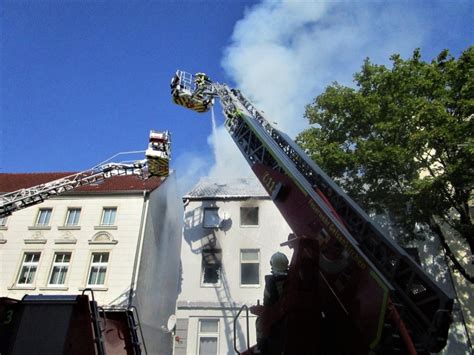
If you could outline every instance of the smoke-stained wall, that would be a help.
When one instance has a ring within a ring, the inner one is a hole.
[[[176,299],[178,294],[182,224],[183,209],[181,200],[178,196],[175,173],[172,173],[159,188],[154,191],[149,197],[147,212],[146,224],[144,229],[138,275],[133,303],[139,310],[141,323],[145,338],[148,354],[160,354],[167,355],[172,353],[172,336],[162,326],[166,327],[169,316],[175,312]]]

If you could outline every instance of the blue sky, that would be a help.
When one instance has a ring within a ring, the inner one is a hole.
[[[86,169],[118,152],[146,149],[149,129],[170,130],[172,134],[173,166],[184,191],[204,175],[216,178],[249,174],[238,152],[220,128],[212,135],[210,114],[199,115],[174,105],[170,100],[169,80],[177,68],[193,72],[204,71],[216,80],[238,86],[284,130],[294,135],[306,126],[302,116],[305,105],[334,80],[350,85],[353,73],[360,68],[363,58],[369,56],[374,62],[389,64],[388,55],[397,52],[406,57],[417,47],[421,47],[423,57],[429,60],[446,47],[456,56],[473,42],[474,6],[471,1],[370,2],[296,2],[190,1],[51,1],[45,2],[3,1],[1,27],[1,83],[0,172],[78,171]],[[219,122],[223,122],[218,106],[215,113]]]

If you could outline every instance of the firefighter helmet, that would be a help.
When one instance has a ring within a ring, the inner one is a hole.
[[[285,254],[284,254],[280,252],[275,252],[272,256],[270,260],[271,269],[272,273],[283,273],[287,271],[289,263],[288,259]]]

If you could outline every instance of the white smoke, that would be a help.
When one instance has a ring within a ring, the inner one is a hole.
[[[236,23],[230,44],[225,50],[222,65],[233,82],[228,83],[238,88],[260,109],[264,111],[268,120],[277,123],[276,127],[293,137],[309,126],[303,114],[305,107],[330,84],[337,81],[345,85],[352,85],[352,74],[359,70],[366,57],[379,64],[388,64],[390,54],[399,53],[406,57],[420,44],[428,26],[421,22],[421,13],[407,9],[409,3],[393,4],[374,2],[358,2],[265,1],[247,9],[243,18]],[[220,181],[229,177],[244,177],[252,174],[241,154],[223,127],[218,127],[208,141],[215,153],[215,163],[209,170],[209,177]]]
[[[291,1],[265,1],[246,10],[245,17],[236,23],[230,44],[226,50],[221,64],[235,84],[257,107],[265,112],[266,118],[282,131],[293,137],[309,126],[303,114],[305,107],[333,81],[352,86],[352,74],[359,70],[365,57],[370,57],[375,63],[388,63],[389,56],[394,53],[408,55],[420,44],[424,28],[414,14],[407,12],[400,16],[401,7],[372,3]],[[210,171],[210,178],[223,179],[228,177],[247,176],[252,174],[237,148],[222,127],[218,127],[216,134],[208,140],[215,151],[216,162]]]
[[[244,157],[240,154],[235,155],[235,145],[224,127],[224,126],[217,127],[215,116],[214,106],[211,111],[212,127],[212,133],[208,138],[208,144],[213,148],[215,163],[210,170],[208,176],[211,180],[222,181],[251,176],[251,172],[248,168]]]
[[[245,159],[236,146],[229,134],[222,125],[215,130],[214,134],[208,137],[208,142],[212,147],[214,151],[215,163],[211,168],[208,175],[209,179],[216,181],[226,181],[237,178],[253,176],[253,172],[250,169]]]

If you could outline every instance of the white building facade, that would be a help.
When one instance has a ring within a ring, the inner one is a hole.
[[[86,186],[16,212],[6,218],[0,219],[0,297],[20,299],[27,294],[36,295],[80,294],[86,288],[92,289],[96,300],[100,306],[137,306],[148,352],[152,354],[171,354],[172,342],[171,335],[163,332],[161,326],[166,324],[168,317],[174,312],[179,283],[179,259],[182,206],[177,194],[174,174],[164,180],[152,178],[143,182],[133,176],[114,177],[96,185]],[[66,173],[42,173],[38,174],[0,174],[0,194],[36,185],[66,176]]]
[[[182,274],[181,279],[181,289],[177,303],[177,318],[174,347],[174,354],[234,354],[234,318],[241,306],[245,304],[250,306],[263,301],[264,283],[264,276],[270,273],[269,261],[272,254],[279,251],[291,258],[291,251],[286,247],[280,247],[280,243],[287,241],[290,229],[264,189],[256,179],[237,179],[226,184],[207,181],[202,181],[191,190],[184,198],[184,218],[183,241],[181,251]],[[235,328],[238,350],[246,349],[247,335],[245,312],[242,313]],[[250,346],[256,343],[255,325],[255,317],[250,315],[249,324]]]

